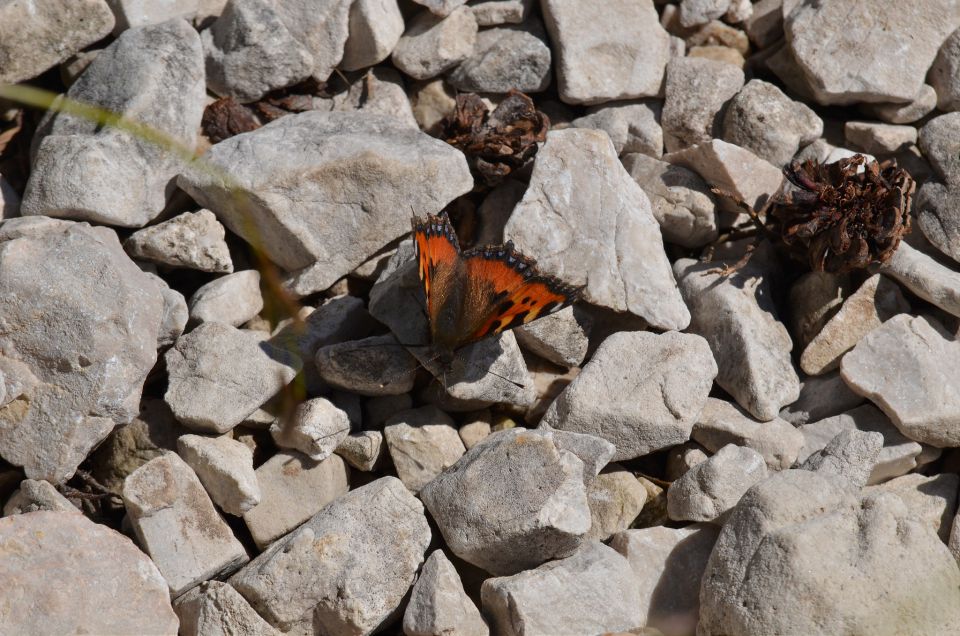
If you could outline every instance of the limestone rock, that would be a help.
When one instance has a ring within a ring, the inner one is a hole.
[[[350,433],[351,423],[347,413],[325,398],[320,397],[307,400],[297,405],[291,416],[286,421],[274,423],[271,427],[271,433],[278,446],[297,450],[308,456],[314,461],[322,461],[337,449]]]
[[[279,636],[279,632],[263,620],[239,593],[230,585],[217,581],[207,581],[188,591],[177,599],[174,606],[180,621],[179,633],[183,636],[235,635],[252,636]]]
[[[225,436],[211,438],[197,435],[183,435],[177,439],[178,453],[195,472],[213,501],[225,512],[238,517],[260,503],[261,495],[253,465],[253,455],[251,450],[243,443]]]
[[[12,494],[3,506],[3,516],[29,513],[43,510],[61,512],[79,513],[80,511],[49,482],[41,480],[24,479],[20,484],[19,489]]]
[[[688,57],[671,59],[666,68],[665,97],[662,120],[665,146],[668,152],[678,151],[690,146],[709,142],[720,134],[718,122],[723,121],[723,113],[726,103],[737,94],[744,85],[744,73],[733,65],[702,58]]]
[[[406,636],[432,636],[436,634],[455,634],[459,636],[488,636],[489,630],[479,611],[465,591],[457,571],[441,550],[435,550],[427,559],[412,590],[410,600],[404,613],[403,631]]]
[[[587,493],[592,519],[591,528],[585,538],[605,541],[613,535],[630,527],[641,511],[647,497],[647,492],[634,475],[615,464],[611,464],[587,484]]]
[[[199,288],[191,298],[189,303],[190,317],[195,323],[217,322],[239,327],[255,317],[263,308],[263,298],[260,291],[260,273],[256,270],[245,270],[217,278]]]
[[[648,100],[634,100],[636,101],[618,102],[589,107],[585,116],[576,119],[571,123],[575,127],[603,130],[608,133],[618,155],[629,153],[641,153],[658,159],[663,154],[663,132],[660,125],[661,109],[659,103]]]
[[[734,404],[721,399],[709,398],[692,433],[692,438],[712,452],[716,452],[728,444],[734,444],[752,449],[761,454],[771,470],[782,470],[788,468],[794,464],[804,444],[804,437],[797,429],[783,420],[776,418],[766,422],[759,422],[755,420]]]
[[[571,306],[532,322],[516,328],[514,332],[518,343],[522,348],[562,367],[573,367],[581,364],[587,353],[589,342],[588,338],[593,322],[589,315]]]
[[[460,7],[443,17],[427,11],[419,12],[410,22],[393,51],[391,59],[394,65],[404,73],[415,79],[422,80],[434,77],[464,61],[473,53],[477,40],[477,23],[468,7]]]
[[[727,444],[705,461],[694,466],[681,477],[672,483],[667,493],[669,517],[676,521],[705,521],[722,523],[746,491],[756,483],[768,477],[767,468],[763,456],[751,448]]]
[[[413,492],[418,492],[435,477],[454,464],[466,451],[451,418],[434,406],[426,406],[396,414],[387,421],[382,432],[399,478]]]
[[[551,53],[543,27],[538,20],[532,20],[520,26],[497,27],[481,31],[477,34],[472,53],[447,75],[448,84],[462,91],[489,93],[506,93],[512,88],[528,94],[545,90],[551,82]]]
[[[186,212],[159,224],[141,229],[131,235],[122,245],[132,258],[175,267],[183,267],[211,273],[233,273],[233,265],[225,239],[225,230],[210,210],[201,210],[196,212]]]
[[[349,34],[344,47],[343,57],[340,67],[348,72],[376,65],[386,59],[394,49],[403,33],[405,25],[397,0],[355,0],[351,3],[349,15]]]

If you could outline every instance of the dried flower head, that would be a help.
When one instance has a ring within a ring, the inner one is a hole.
[[[864,268],[871,264],[887,262],[897,248],[902,237],[910,231],[910,205],[915,186],[914,180],[892,160],[883,163],[867,162],[861,154],[829,164],[808,161],[785,168],[785,175],[792,186],[774,200],[766,220],[795,258],[808,264],[815,271],[838,273]]]
[[[469,93],[457,95],[455,112],[441,123],[441,138],[462,151],[467,155],[472,171],[488,186],[494,185],[522,166],[537,153],[537,143],[545,140],[550,121],[544,113],[537,111],[533,102],[527,95],[512,89],[491,114],[481,98],[477,94]]]

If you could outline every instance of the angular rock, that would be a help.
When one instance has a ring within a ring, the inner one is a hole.
[[[821,450],[814,453],[800,465],[801,469],[846,478],[857,490],[867,484],[883,444],[883,436],[877,432],[864,432],[856,430],[846,430],[838,434]]]
[[[466,451],[451,417],[433,406],[426,406],[396,414],[387,421],[383,433],[386,444],[399,478],[414,493],[418,492],[435,477],[457,462]]]
[[[599,129],[608,133],[618,155],[629,153],[641,153],[658,159],[663,153],[663,132],[660,125],[661,109],[659,103],[648,100],[636,100],[589,107],[585,116],[576,119],[571,123],[575,127]]]
[[[804,424],[840,414],[860,405],[865,401],[863,397],[852,391],[843,380],[838,370],[823,375],[805,378],[800,384],[800,395],[796,402],[786,406],[781,410],[779,417],[796,426],[800,426]]]
[[[720,528],[712,524],[699,523],[676,529],[661,526],[628,530],[615,535],[609,545],[626,557],[640,586],[641,594],[641,621],[637,624],[659,629],[665,634],[695,634],[698,617],[701,580]]]
[[[660,225],[664,241],[690,248],[701,247],[715,240],[718,236],[715,200],[706,183],[694,172],[681,166],[676,166],[636,152],[621,157],[624,168],[649,197],[655,217]]]
[[[889,320],[863,338],[842,361],[841,374],[850,387],[879,406],[903,434],[916,441],[940,447],[960,446],[960,394],[956,390],[955,381],[960,375],[960,342],[932,318],[901,314]],[[889,369],[909,369],[910,373],[890,373]]]
[[[845,298],[851,295],[853,282],[849,274],[838,274],[811,271],[800,276],[791,286],[788,299],[790,309],[789,326],[798,348],[804,348],[820,333],[824,326],[839,310]]]
[[[919,131],[918,143],[926,159],[943,181],[949,185],[960,184],[960,112],[952,112],[935,117],[926,123]]]
[[[346,92],[335,94],[332,99],[334,111],[352,111],[357,110],[370,114],[378,114],[390,116],[399,123],[416,130],[418,126],[405,89],[405,85],[402,75],[394,69],[389,67],[372,68],[349,84]]]
[[[862,284],[860,288],[846,299],[840,309],[823,327],[804,350],[799,362],[804,372],[811,375],[817,375],[839,368],[842,356],[852,349],[867,334],[895,315],[909,311],[910,307],[897,285],[879,274],[875,274]]]
[[[253,466],[253,455],[251,449],[242,443],[226,436],[212,438],[196,435],[183,435],[177,441],[178,453],[194,471],[213,501],[226,513],[236,516],[240,516],[261,502],[261,494]]]
[[[716,20],[725,14],[730,7],[731,0],[680,0],[678,18],[681,26],[686,27],[693,27],[706,24],[712,20]]]
[[[875,155],[890,154],[906,149],[917,142],[918,136],[917,130],[914,126],[885,124],[873,122],[847,121],[844,128],[845,138],[850,146]]]
[[[174,267],[183,267],[211,273],[233,273],[233,264],[225,239],[225,230],[210,210],[201,210],[196,212],[187,212],[159,224],[141,229],[131,235],[123,244],[124,248],[132,258]]]
[[[707,460],[709,456],[703,447],[695,442],[687,442],[670,449],[667,454],[665,473],[665,479],[671,482],[676,480],[696,465]]]
[[[162,290],[125,255],[113,230],[37,216],[6,220],[0,227],[0,314],[4,323],[0,360],[5,398],[0,400],[0,454],[8,463],[23,467],[26,477],[58,484],[72,476],[77,467],[117,424],[127,424],[137,414],[144,381],[155,362],[163,309]]]
[[[628,631],[642,624],[640,605],[641,599],[639,585],[626,559],[614,550],[598,542],[590,541],[570,556],[512,576],[487,579],[480,590],[484,612],[490,619],[494,633],[510,636],[569,633],[592,634]]]
[[[342,634],[370,633],[396,613],[415,578],[431,539],[431,531],[420,502],[396,478],[384,477],[350,492],[329,504],[293,533],[273,545],[229,581],[270,624],[284,632]]]
[[[666,65],[670,56],[670,41],[668,33],[661,26],[652,0],[612,0],[601,4],[580,2],[576,0],[542,0],[541,5],[544,21],[554,47],[559,96],[562,101],[571,104],[593,104],[612,101],[660,95]]]
[[[78,52],[108,35],[114,27],[115,19],[106,0],[35,0],[29,3],[5,2],[0,9],[0,59],[4,60],[0,73],[0,84],[15,84],[35,77],[62,62]]]
[[[233,179],[230,185],[208,173],[181,175],[178,182],[194,199],[215,212],[228,228],[263,250],[266,256],[286,270],[310,268],[318,272],[316,287],[322,290],[350,272],[379,249],[409,231],[411,208],[421,214],[436,213],[458,196],[471,190],[474,184],[463,155],[454,148],[381,114],[307,112],[282,118],[251,133],[236,136],[216,145],[204,158]],[[317,206],[303,206],[302,201],[317,201]]]
[[[479,26],[495,26],[508,23],[522,23],[528,16],[534,4],[534,0],[472,0],[469,5]]]
[[[587,314],[578,310],[571,306],[515,329],[516,340],[522,348],[562,367],[572,367],[580,365],[586,356],[589,343],[589,335],[593,322],[592,318]]]
[[[107,0],[116,17],[116,25],[114,32],[118,34],[125,30],[163,22],[176,18],[182,18],[199,24],[203,19],[218,14],[227,2],[223,0],[173,0],[169,2],[157,3],[146,0]]]
[[[232,634],[247,636],[279,636],[280,633],[267,623],[231,585],[217,581],[207,581],[190,590],[179,597],[174,605],[180,624],[179,633],[183,636],[205,636],[214,634],[226,636]]]
[[[918,94],[912,101],[905,103],[885,103],[861,104],[861,110],[865,113],[890,124],[903,124],[912,123],[921,119],[937,108],[938,92],[929,84],[924,84]]]
[[[618,332],[604,340],[582,371],[549,407],[541,423],[557,429],[602,437],[616,446],[615,460],[633,459],[687,441],[705,403],[717,372],[717,367],[706,341],[701,337],[683,333]]]
[[[447,75],[447,83],[462,91],[497,93],[506,93],[512,88],[528,94],[545,90],[551,82],[551,53],[543,27],[538,20],[531,20],[521,26],[497,27],[478,32],[472,53]]]
[[[167,453],[143,465],[126,478],[123,490],[124,505],[139,543],[157,565],[174,597],[203,581],[234,570],[249,560],[246,551],[216,510],[197,476],[189,466],[174,453]]]
[[[773,44],[783,35],[783,21],[784,17],[783,0],[760,0],[753,5],[752,16],[744,23],[744,28],[751,42],[759,49],[764,49]]]
[[[369,472],[375,468],[382,455],[383,443],[383,434],[379,431],[364,431],[348,435],[337,447],[335,452],[342,457],[353,467],[365,472]]]
[[[709,59],[689,58],[673,58],[666,66],[665,98],[661,123],[663,129],[665,146],[668,152],[678,151],[697,144],[706,143],[719,136],[719,124],[723,119],[724,106],[744,87],[744,75],[741,70],[731,65]]]
[[[902,242],[888,263],[881,268],[882,273],[895,279],[914,294],[954,316],[960,316],[960,273],[941,264],[931,257],[906,243]]]
[[[884,494],[858,500],[840,478],[792,469],[772,476],[749,490],[728,519],[713,550],[702,582],[699,635],[754,633],[826,634],[847,631],[851,633],[906,633],[960,630],[960,569],[932,529],[913,519],[905,506],[894,495]],[[903,607],[913,608],[906,616]]]
[[[960,71],[960,32],[955,30],[942,44],[927,75],[929,81],[935,91],[936,107],[943,111],[947,112],[960,110],[960,83],[958,83],[957,76]]]
[[[181,19],[126,31],[102,51],[66,93],[66,97],[130,119],[170,141],[159,143],[142,133],[136,134],[73,114],[49,115],[34,138],[34,162],[21,207],[21,214],[61,217],[127,227],[141,227],[163,211],[173,190],[169,184],[183,168],[183,153],[193,153],[197,140],[205,98],[204,69],[200,39],[194,28]]]
[[[20,487],[9,498],[3,506],[3,516],[30,513],[38,511],[46,511],[79,513],[80,511],[49,482],[41,480],[26,479],[20,482]]]
[[[165,280],[154,274],[146,273],[155,283],[160,288],[164,306],[158,334],[157,348],[166,348],[173,344],[183,333],[189,319],[189,311],[186,299],[180,292],[169,287]]]
[[[317,349],[315,363],[321,377],[328,385],[368,396],[405,394],[412,389],[419,366],[417,360],[403,348],[393,335],[387,335],[328,345]]]
[[[438,16],[443,17],[447,16],[457,10],[460,6],[465,4],[468,0],[413,0],[414,2],[427,8],[432,13]]]
[[[348,34],[349,12],[352,0],[289,0],[271,4],[281,20],[296,40],[309,52],[313,60],[311,75],[317,82],[325,82],[342,59]]]
[[[717,265],[680,258],[674,266],[681,291],[691,311],[692,317],[690,331],[704,337],[709,344],[719,370],[715,381],[757,419],[773,420],[784,405],[794,402],[799,394],[799,380],[790,358],[792,343],[786,328],[776,318],[768,275],[752,263],[730,276],[722,277],[715,273],[707,273]]]
[[[756,483],[767,478],[768,472],[763,456],[751,448],[727,444],[707,460],[692,467],[681,477],[672,483],[667,492],[667,508],[669,517],[676,521],[704,521],[722,524],[730,512],[747,490]]]
[[[425,82],[413,83],[409,95],[414,115],[421,129],[432,135],[438,135],[443,118],[453,113],[456,105],[455,92],[440,78]]]
[[[436,634],[455,634],[459,636],[488,636],[489,630],[479,611],[465,591],[457,571],[441,550],[435,550],[425,561],[419,577],[413,587],[403,618],[403,633],[407,636],[432,636]]]
[[[618,311],[628,311],[645,319],[653,326],[664,330],[686,328],[690,315],[678,292],[664,251],[659,226],[652,214],[648,198],[623,168],[607,135],[600,131],[574,128],[549,132],[546,142],[537,154],[529,187],[504,229],[505,238],[512,239],[522,252],[538,259],[539,268],[573,285],[587,285],[582,294],[586,301]]]
[[[293,379],[301,367],[300,358],[262,340],[252,332],[238,329],[218,322],[207,322],[182,337],[165,355],[169,378],[169,385],[164,398],[179,421],[189,428],[200,431],[223,433],[240,423]]]
[[[40,511],[0,519],[0,549],[5,555],[0,561],[0,575],[5,583],[0,593],[0,601],[4,608],[3,629],[12,634],[95,634],[100,633],[175,634],[179,624],[171,606],[168,588],[156,565],[126,537],[102,524],[93,523],[82,514]]]
[[[394,65],[404,73],[415,79],[422,80],[434,77],[455,66],[470,57],[476,47],[478,27],[471,11],[466,7],[461,7],[442,17],[428,11],[421,11],[411,20],[406,30],[395,47],[391,59]]]
[[[951,531],[951,527],[957,512],[957,497],[960,486],[960,478],[957,474],[947,473],[931,476],[927,476],[914,473],[893,479],[882,484],[868,488],[866,493],[889,492],[895,494],[900,498],[909,511],[910,518],[922,523],[935,532],[944,543],[948,542]]]
[[[748,82],[729,103],[723,119],[723,140],[746,149],[775,166],[786,166],[799,149],[820,137],[823,132],[823,122],[812,109],[800,102],[790,99],[777,86],[757,79]]]
[[[605,541],[615,534],[629,528],[640,513],[647,498],[647,492],[633,474],[613,464],[604,469],[597,477],[588,483],[587,494],[592,520],[591,527],[585,538]]]
[[[589,436],[549,430],[510,429],[493,434],[469,451],[454,465],[424,487],[419,494],[440,529],[448,546],[457,556],[494,574],[507,575],[536,566],[550,559],[567,557],[577,549],[591,524],[585,481],[595,476],[612,455],[613,449],[608,443],[600,450],[584,447],[583,440]]]
[[[263,308],[263,298],[260,292],[260,273],[256,270],[245,270],[217,278],[199,288],[191,298],[189,303],[190,317],[195,323],[217,322],[239,327],[255,317]]]
[[[256,477],[262,494],[261,503],[244,513],[243,518],[257,546],[263,549],[313,516],[325,506],[348,492],[348,469],[339,455],[332,455],[318,463],[295,451],[280,451],[256,469]]]
[[[716,452],[728,444],[734,444],[752,449],[761,454],[770,469],[775,471],[787,469],[795,462],[804,444],[804,437],[798,430],[788,423],[778,418],[765,422],[759,422],[753,419],[741,409],[730,402],[709,397],[692,432],[692,438],[712,452]]]
[[[828,0],[814,4],[799,3],[785,21],[786,38],[789,49],[802,71],[802,80],[819,104],[849,104],[859,102],[910,102],[920,91],[927,71],[933,62],[940,45],[960,23],[960,15],[949,0],[935,0],[903,10],[881,0]]]
[[[389,57],[403,34],[405,26],[403,17],[396,0],[355,0],[351,3],[349,15],[349,34],[344,47],[343,58],[339,67],[346,71],[353,71],[376,65]]]
[[[960,190],[955,186],[950,186],[933,181],[928,181],[919,188],[914,202],[913,209],[916,221],[925,238],[943,253],[960,263],[960,204]]]
[[[312,461],[322,461],[335,451],[350,434],[351,424],[348,414],[325,398],[313,398],[300,403],[289,418],[284,421],[273,424],[270,430],[274,440],[279,447],[294,449],[308,456]]]
[[[20,216],[20,210],[21,198],[19,194],[0,173],[0,220],[4,220]]]

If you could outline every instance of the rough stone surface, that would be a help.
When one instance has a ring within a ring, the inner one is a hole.
[[[384,477],[347,493],[324,508],[298,529],[273,545],[229,581],[268,622],[282,631],[302,633],[357,634],[370,633],[398,611],[415,578],[431,539],[431,531],[420,502],[395,478]]]
[[[534,0],[472,0],[469,4],[479,26],[495,26],[503,24],[510,24],[521,23],[526,19],[535,3]]]
[[[791,309],[789,319],[790,331],[799,349],[805,348],[820,332],[829,319],[838,312],[845,298],[853,292],[853,282],[850,274],[837,274],[810,271],[800,276],[791,286],[788,297],[788,302]]]
[[[158,334],[157,347],[162,348],[170,347],[183,334],[189,319],[189,311],[186,299],[180,292],[169,287],[165,280],[158,276],[149,272],[145,272],[160,288],[164,306]]]
[[[746,149],[775,166],[788,165],[798,149],[820,137],[823,132],[823,122],[814,111],[804,104],[790,99],[775,85],[755,79],[748,82],[729,103],[723,119],[723,140]]]
[[[217,581],[207,581],[183,594],[176,600],[174,607],[180,621],[179,635],[184,636],[279,636],[279,632],[262,619],[242,596],[231,585]]]
[[[123,244],[124,248],[132,258],[174,267],[183,267],[211,273],[233,273],[233,264],[225,239],[225,230],[210,210],[201,210],[196,212],[187,212],[159,224],[141,229],[131,235]]]
[[[521,26],[496,27],[478,32],[472,53],[447,75],[447,80],[450,85],[462,91],[494,93],[506,93],[512,88],[528,94],[545,90],[551,82],[551,53],[543,27],[537,20],[532,20]]]
[[[448,547],[459,557],[496,575],[512,574],[538,565],[550,559],[567,557],[578,548],[592,524],[585,482],[594,477],[613,454],[612,445],[590,436],[550,430],[510,429],[493,434],[467,452],[458,462],[424,487],[419,494],[439,527]]]
[[[672,448],[667,453],[665,472],[665,479],[672,482],[679,478],[694,466],[707,460],[709,456],[705,449],[698,443],[690,441]]]
[[[586,356],[589,344],[589,335],[593,322],[590,315],[571,306],[515,329],[516,340],[522,348],[560,366],[571,367],[580,365]]]
[[[0,227],[0,309],[4,326],[0,346],[0,370],[4,396],[0,402],[0,453],[7,462],[24,468],[26,477],[58,484],[72,476],[79,463],[119,424],[128,424],[137,413],[143,384],[155,361],[163,308],[162,290],[123,253],[115,233],[111,229],[39,217],[6,220]]]
[[[931,84],[924,84],[918,94],[912,101],[905,103],[884,103],[862,104],[860,109],[870,115],[890,124],[903,124],[912,123],[923,118],[937,107],[938,93]]]
[[[263,298],[260,291],[260,273],[256,270],[245,270],[220,277],[200,287],[189,300],[190,319],[197,323],[218,322],[238,327],[249,321],[263,309]]]
[[[195,472],[213,501],[225,512],[238,517],[260,503],[261,495],[253,465],[253,455],[251,449],[242,443],[226,436],[212,438],[196,435],[183,435],[177,439],[178,453]]]
[[[624,170],[607,135],[600,131],[575,128],[549,132],[546,142],[537,154],[529,187],[504,229],[505,238],[512,239],[522,252],[536,258],[541,269],[574,285],[586,285],[583,295],[585,301],[619,311],[628,311],[645,319],[653,326],[663,329],[684,329],[689,321],[689,313],[678,292],[664,251],[659,225],[653,216],[648,197]]]
[[[48,481],[26,479],[20,482],[20,487],[10,497],[3,506],[3,516],[8,516],[16,514],[23,514],[42,510],[51,511],[79,513],[78,509],[52,485]]]
[[[698,336],[673,332],[658,334],[647,332],[619,332],[605,339],[583,370],[549,407],[541,423],[557,429],[599,436],[616,446],[615,460],[633,459],[687,441],[705,403],[717,372],[717,367],[706,341]]]
[[[935,532],[944,543],[948,542],[951,531],[951,527],[957,512],[957,498],[960,485],[960,476],[952,473],[944,473],[932,476],[927,476],[914,473],[893,479],[882,484],[869,487],[866,493],[888,492],[896,494],[902,501],[909,511],[911,518],[922,523]]]
[[[725,106],[744,86],[744,72],[731,65],[705,58],[673,58],[666,66],[665,98],[661,123],[663,130],[666,149],[671,152],[710,141],[719,135]]]
[[[799,394],[799,379],[790,359],[791,339],[786,329],[776,318],[768,275],[752,264],[725,278],[707,271],[717,266],[710,263],[700,263],[691,259],[679,259],[674,266],[681,291],[692,313],[690,331],[704,337],[709,344],[719,369],[716,382],[756,418],[767,421],[775,418],[782,407],[795,401]]]
[[[960,82],[958,82],[958,73],[960,73],[960,32],[954,31],[942,44],[928,73],[928,80],[935,91],[935,101],[936,107],[943,111],[947,112],[960,110]]]
[[[426,406],[396,414],[387,420],[383,433],[386,444],[399,478],[413,492],[418,492],[435,477],[454,464],[466,451],[451,418],[434,406]]]
[[[0,519],[0,575],[5,583],[0,593],[0,603],[4,608],[3,630],[11,634],[123,633],[150,634],[176,634],[179,622],[171,606],[167,585],[154,563],[126,537],[103,525],[93,523],[83,515],[60,512],[39,511]]]
[[[581,2],[577,0],[542,0],[541,7],[546,27],[553,44],[560,100],[572,104],[592,104],[610,101],[661,95],[664,70],[670,56],[670,41],[668,33],[662,27],[652,0],[612,0],[602,4]]]
[[[788,405],[780,412],[779,417],[796,426],[800,426],[804,424],[840,414],[864,403],[864,398],[851,390],[843,380],[838,370],[819,376],[807,377],[801,382],[799,398],[793,403]]]
[[[678,521],[703,521],[721,523],[747,490],[756,483],[767,478],[768,472],[764,457],[751,448],[728,444],[717,451],[713,456],[691,468],[681,477],[672,483],[667,492],[667,507],[669,518]]]
[[[0,9],[0,83],[18,83],[35,77],[62,62],[83,49],[108,35],[116,23],[113,13],[105,0],[35,0],[29,3],[17,2],[4,2]]]
[[[342,457],[353,467],[365,472],[369,472],[375,468],[382,455],[383,443],[383,434],[379,431],[365,431],[351,434],[341,441],[335,452]]]
[[[908,148],[917,142],[918,136],[917,130],[914,126],[885,124],[875,122],[847,121],[844,128],[845,138],[848,144],[852,147],[874,155],[891,154]]]
[[[889,320],[863,338],[842,361],[841,374],[853,390],[867,397],[884,411],[903,434],[916,441],[940,447],[960,445],[960,389],[955,381],[960,375],[960,342],[933,319],[902,314]],[[890,373],[889,369],[909,369],[911,372]]]
[[[179,421],[189,428],[200,431],[223,433],[240,423],[294,378],[302,366],[298,357],[263,340],[252,332],[238,329],[218,322],[207,322],[181,337],[165,355],[169,378],[169,385],[164,398]]]
[[[750,489],[727,520],[710,557],[701,587],[699,635],[762,633],[804,634],[857,633],[948,633],[960,629],[960,568],[932,529],[912,518],[909,510],[895,495],[883,494],[858,500],[840,478],[793,469],[773,476]]]
[[[615,464],[610,464],[597,477],[588,483],[587,493],[592,519],[591,528],[585,538],[605,541],[616,533],[627,529],[639,515],[647,498],[647,492],[634,475]]]
[[[183,168],[183,161],[168,145],[88,119],[66,113],[48,116],[33,140],[35,157],[21,208],[21,214],[53,216],[127,227],[141,227],[162,212],[173,190],[169,184]],[[194,28],[181,19],[127,31],[102,51],[67,92],[65,97],[127,117],[178,144],[188,153],[194,150],[204,105],[204,70],[200,39]]]
[[[487,579],[480,590],[484,612],[489,617],[495,633],[507,636],[518,636],[526,634],[595,633],[622,632],[641,625],[639,585],[626,559],[616,551],[598,542],[588,541],[573,555],[512,576]]]
[[[423,80],[437,76],[469,58],[474,51],[477,43],[477,23],[469,8],[461,6],[445,17],[426,11],[419,12],[410,22],[393,51],[391,60],[397,68],[414,79]]]
[[[278,446],[296,450],[308,456],[314,461],[321,461],[330,455],[350,435],[351,423],[347,412],[339,408],[329,400],[321,397],[307,400],[297,405],[292,415],[283,422],[279,421],[271,426],[271,433]]]
[[[332,386],[368,396],[405,394],[412,389],[419,366],[416,359],[404,349],[394,336],[389,335],[375,336],[359,340],[333,344],[321,347],[317,351],[315,362],[322,379]]]
[[[203,581],[234,570],[249,560],[246,551],[216,510],[194,471],[176,453],[167,453],[143,465],[126,478],[123,490],[124,505],[139,543],[157,565],[174,597]]]
[[[916,221],[925,238],[943,253],[960,263],[960,204],[960,190],[955,186],[950,186],[934,181],[927,181],[918,190],[913,207]]]
[[[243,518],[257,546],[263,549],[314,515],[325,506],[348,491],[348,469],[339,455],[333,455],[318,463],[295,451],[280,451],[256,469],[256,477],[262,494],[261,503],[244,513]]]
[[[918,138],[918,143],[926,159],[941,179],[949,185],[960,184],[960,112],[952,112],[935,117],[926,123],[920,130]]]
[[[463,5],[466,4],[467,0],[413,0],[415,3],[425,7],[432,13],[438,16],[443,17],[447,16],[454,12]]]
[[[353,71],[376,65],[389,57],[403,34],[405,26],[402,14],[398,6],[397,0],[355,0],[351,3],[349,15],[349,34],[345,44],[343,56],[340,68],[347,71]]]
[[[771,470],[781,470],[791,467],[796,460],[804,443],[804,437],[798,430],[788,423],[778,418],[765,422],[757,422],[737,406],[727,401],[709,397],[693,430],[692,438],[712,452],[716,452],[728,444],[734,444],[752,449],[761,454]]]
[[[704,180],[696,173],[682,166],[676,166],[639,153],[622,155],[621,160],[626,170],[649,197],[655,218],[659,222],[664,241],[690,248],[701,247],[715,240],[718,236],[715,200]]]
[[[411,208],[420,214],[435,213],[456,197],[472,189],[473,180],[462,154],[447,144],[380,114],[308,112],[284,117],[253,132],[236,136],[216,145],[205,157],[235,182],[228,185],[212,175],[195,172],[179,177],[179,184],[196,200],[216,213],[228,228],[263,250],[272,261],[289,270],[308,268],[317,272],[316,290],[327,288],[389,242],[409,232]],[[231,184],[247,195],[238,197]]]
[[[427,559],[413,588],[403,619],[403,633],[407,636],[432,636],[436,634],[448,634],[460,636],[488,636],[489,629],[476,606],[464,590],[460,577],[455,568],[441,550],[435,550]]]
[[[649,100],[635,100],[589,107],[585,115],[574,120],[571,124],[575,127],[603,130],[608,133],[618,155],[629,153],[641,153],[658,159],[663,153],[663,132],[660,125],[661,107],[659,103]]]
[[[954,316],[960,316],[960,273],[941,264],[931,257],[907,244],[902,242],[890,261],[882,268],[882,272],[898,281],[914,294]]]
[[[858,490],[867,484],[883,444],[883,436],[877,432],[865,432],[857,430],[845,430],[838,434],[821,450],[814,453],[800,465],[801,469],[842,477],[846,479]]]

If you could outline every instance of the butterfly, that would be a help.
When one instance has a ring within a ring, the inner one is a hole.
[[[422,220],[414,216],[412,220],[414,243],[419,275],[425,293],[431,341],[441,360],[448,363],[452,360],[454,351],[466,345],[524,324],[559,310],[575,301],[583,290],[537,271],[536,261],[519,253],[509,241],[502,245],[490,245],[462,251],[454,230],[445,211]]]

